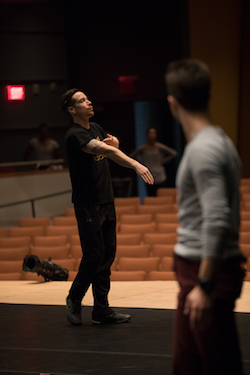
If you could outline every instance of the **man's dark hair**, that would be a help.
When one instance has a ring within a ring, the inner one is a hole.
[[[166,86],[168,95],[172,95],[180,104],[183,108],[192,112],[198,111],[199,112],[203,112],[208,110],[208,105],[210,94],[211,82],[211,78],[209,70],[206,64],[198,60],[188,59],[182,59],[171,63],[168,65],[165,77]]]
[[[64,112],[68,114],[67,108],[70,106],[74,106],[75,102],[75,100],[71,97],[77,92],[83,92],[83,90],[81,89],[73,88],[68,90],[62,95],[60,100],[61,106]]]

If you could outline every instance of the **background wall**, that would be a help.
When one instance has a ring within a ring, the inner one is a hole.
[[[189,7],[190,52],[190,57],[200,59],[206,62],[210,68],[213,82],[211,97],[211,112],[214,122],[222,127],[231,138],[237,147],[238,137],[239,90],[240,68],[241,35],[242,25],[241,21],[242,5],[242,0],[208,0],[210,1],[189,0]]]

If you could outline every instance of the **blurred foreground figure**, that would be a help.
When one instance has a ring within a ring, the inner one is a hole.
[[[171,63],[168,67],[165,78],[170,109],[174,117],[181,123],[187,142],[186,148],[177,173],[176,184],[178,191],[180,224],[178,242],[175,247],[175,269],[180,288],[175,327],[174,350],[174,375],[243,375],[241,357],[236,326],[233,312],[235,301],[240,295],[244,273],[242,265],[244,261],[238,244],[240,216],[239,211],[240,207],[239,190],[241,164],[237,153],[231,141],[219,127],[211,124],[208,107],[210,92],[210,74],[207,66],[200,61],[187,59]]]

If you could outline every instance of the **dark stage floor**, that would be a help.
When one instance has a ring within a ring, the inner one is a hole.
[[[118,325],[93,326],[91,322],[91,307],[85,307],[83,311],[83,326],[77,327],[71,326],[65,319],[65,306],[60,306],[0,304],[1,337],[0,352],[0,374],[9,375],[38,375],[43,372],[52,375],[85,375],[89,374],[98,375],[171,375],[172,352],[171,348],[174,311],[161,309],[116,309],[122,312],[131,314],[132,318],[129,323]],[[245,373],[250,375],[250,314],[236,313],[239,329]]]

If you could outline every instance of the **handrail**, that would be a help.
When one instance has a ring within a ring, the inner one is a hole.
[[[41,165],[46,165],[62,163],[64,162],[64,159],[60,158],[61,159],[57,159],[39,160],[28,161],[14,162],[10,162],[0,163],[0,167],[21,166],[32,165],[36,165],[37,170]]]
[[[35,201],[44,199],[69,193],[73,192],[71,191],[73,190],[68,190],[66,191],[65,191],[57,193],[46,195],[35,198],[30,199],[16,202],[6,204],[2,205],[0,205],[0,209],[16,205],[27,203],[31,203],[32,212],[32,216],[35,217],[35,210],[34,203]]]

